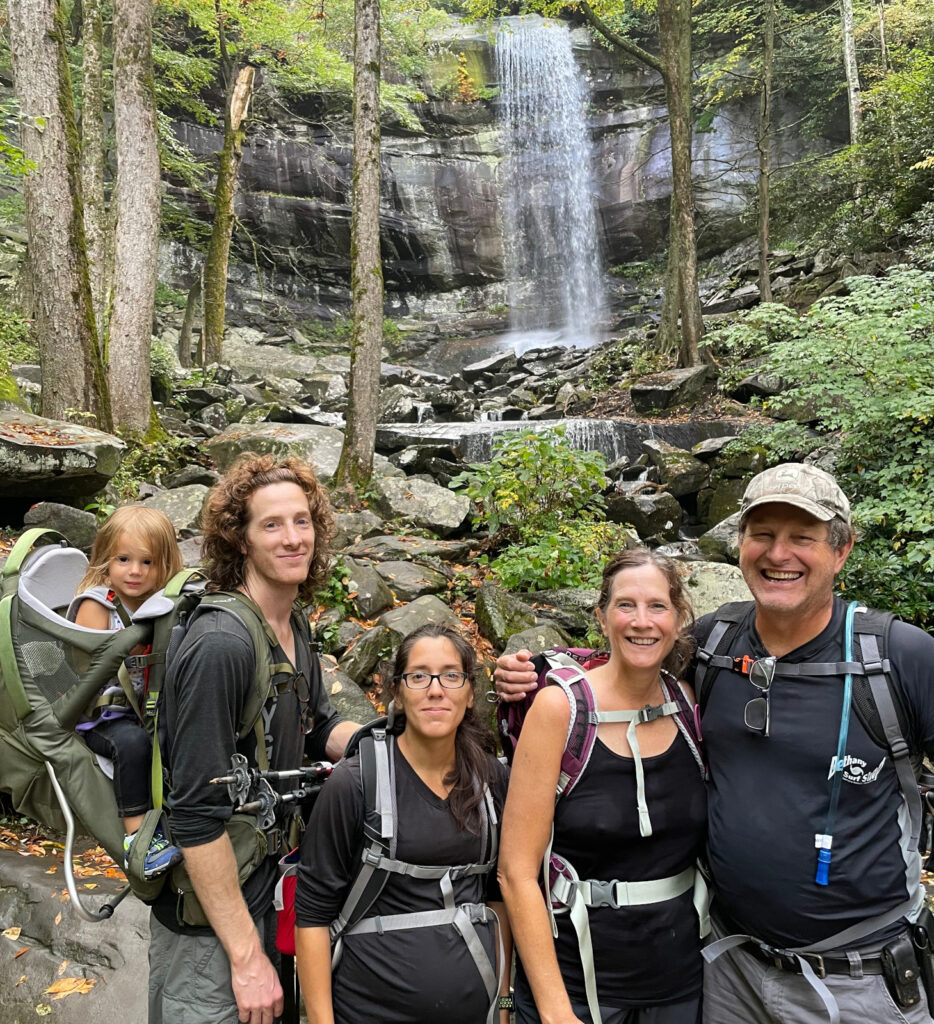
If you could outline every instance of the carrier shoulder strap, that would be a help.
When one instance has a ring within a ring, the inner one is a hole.
[[[697,651],[695,657],[696,662],[694,688],[698,706],[702,715],[719,668],[732,667],[732,660],[716,653],[722,648],[727,648],[739,624],[748,614],[755,604],[751,600],[742,602],[730,602],[719,607],[714,614],[715,618],[707,638]]]

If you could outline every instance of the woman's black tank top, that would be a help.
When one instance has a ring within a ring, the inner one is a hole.
[[[646,797],[653,830],[651,837],[640,836],[636,798],[635,761],[614,753],[597,738],[589,764],[570,795],[556,802],[554,849],[574,867],[580,879],[638,881],[672,876],[691,866],[702,851],[706,829],[706,789],[690,749],[679,733],[664,753],[643,759]],[[671,901],[622,909],[594,908],[589,911],[599,1004],[617,1009],[685,1000],[700,991],[702,975],[698,923],[690,890]],[[567,913],[558,914],[557,958],[571,1000],[586,1002],[578,940]]]

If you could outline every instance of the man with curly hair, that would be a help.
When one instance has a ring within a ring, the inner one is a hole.
[[[288,686],[271,688],[260,718],[270,770],[299,767],[305,750],[314,759],[338,759],[357,726],[340,718],[324,693],[319,664],[309,647],[307,625],[294,610],[296,600],[307,600],[328,574],[327,548],[334,524],[326,493],[303,461],[248,454],[241,457],[209,494],[203,514],[204,564],[213,590],[235,594],[234,614],[210,606],[199,609],[169,667],[163,693],[164,754],[172,783],[167,805],[174,841],[184,852],[184,866],[208,926],[195,926],[174,885],[166,885],[151,914],[149,1022],[155,1024],[270,1024],[282,1011],[283,993],[276,969],[267,955],[275,930],[273,899],[280,848],[247,863],[227,832],[233,809],[225,787],[208,782],[228,772],[234,752],[256,765],[259,728],[241,731],[241,716],[255,686],[258,653],[241,616],[256,614],[275,636],[272,663],[294,668]],[[268,846],[275,847],[285,821],[277,821]]]

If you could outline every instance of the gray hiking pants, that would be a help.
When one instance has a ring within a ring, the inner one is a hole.
[[[150,917],[149,982],[149,1024],[238,1024],[239,1015],[231,984],[230,962],[218,938],[214,934],[204,935],[179,934],[165,928],[151,913]],[[276,915],[274,909],[266,917],[255,922],[267,952],[271,943],[274,950]]]
[[[741,946],[723,954],[712,964],[705,964],[703,1024],[827,1024],[828,1014],[817,994],[804,976],[767,965]],[[828,975],[823,982],[835,998],[839,1008],[840,1024],[932,1024],[923,991],[921,1003],[908,1009],[899,1008],[892,998],[881,975],[854,977],[843,975]]]

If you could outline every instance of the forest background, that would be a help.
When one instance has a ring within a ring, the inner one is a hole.
[[[934,7],[927,1],[732,0],[547,3],[537,0],[523,8],[589,25],[597,41],[662,76],[670,114],[674,187],[661,324],[643,338],[643,369],[712,359],[724,368],[754,357],[787,385],[773,405],[807,403],[812,413],[806,427],[792,421],[746,432],[741,444],[763,450],[768,461],[825,454],[855,500],[864,538],[844,582],[865,598],[924,624],[932,620],[930,573],[934,566],[934,358],[934,191]],[[28,253],[0,310],[0,375],[14,362],[40,360],[43,414],[119,431],[142,453],[167,442],[151,400],[150,380],[167,356],[151,345],[155,298],[185,304],[187,329],[201,319],[200,359],[205,365],[222,361],[228,254],[263,262],[255,241],[236,218],[236,168],[249,128],[249,97],[258,76],[288,106],[313,96],[328,120],[349,122],[366,69],[379,97],[365,137],[378,145],[379,120],[416,126],[431,43],[450,17],[485,19],[520,9],[487,2],[370,0],[75,0],[10,0],[2,10],[0,66],[3,70],[0,233]],[[718,111],[739,97],[758,97],[760,162],[756,200],[761,306],[710,328],[699,313],[690,167],[691,134],[709,130]],[[770,301],[768,258],[778,248],[878,256],[876,275],[804,311]],[[834,138],[836,145],[793,166],[771,167],[772,111],[779,97],[792,98],[801,115],[795,131]],[[381,280],[372,264],[355,267],[356,280],[379,277],[366,308],[356,287],[351,319],[323,328],[348,335],[354,364],[384,341]],[[203,255],[203,270],[188,295],[174,294],[155,279],[159,239],[179,237]],[[196,159],[172,128],[179,121],[224,127],[224,147],[214,163]],[[372,408],[361,408],[365,456],[347,479],[349,500],[365,486],[375,424]],[[452,96],[464,102],[489,102],[460,67],[451,81]],[[199,219],[163,190],[170,183],[201,195],[207,215]],[[356,225],[373,233],[378,207],[359,190]],[[354,17],[359,45],[377,43],[377,57],[354,67]],[[612,352],[594,389],[614,386]],[[351,395],[375,391],[361,376]],[[355,157],[363,161],[365,136],[358,133]]]

